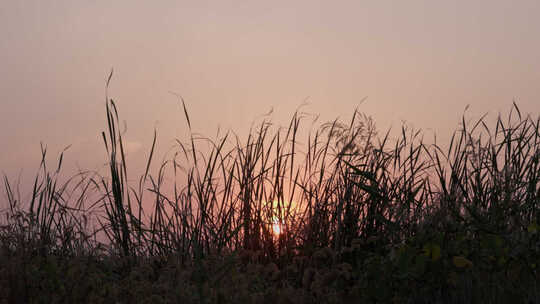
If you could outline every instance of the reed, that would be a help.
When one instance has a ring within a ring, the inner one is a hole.
[[[126,260],[124,271],[128,271],[149,258],[175,259],[179,264],[196,267],[197,292],[201,298],[205,292],[205,282],[211,279],[206,261],[217,256],[246,256],[248,260],[274,264],[280,269],[295,265],[300,257],[312,257],[312,263],[327,263],[336,257],[360,270],[377,257],[380,269],[389,267],[384,277],[399,281],[412,277],[415,270],[402,270],[402,264],[432,263],[431,267],[441,259],[453,262],[459,268],[461,259],[481,263],[485,258],[526,259],[527,267],[538,262],[538,244],[534,242],[540,219],[540,117],[522,116],[515,102],[506,120],[499,116],[493,128],[488,127],[485,116],[469,124],[465,117],[445,150],[436,144],[424,144],[421,131],[402,128],[399,138],[390,138],[390,130],[380,137],[372,119],[356,110],[348,124],[337,120],[311,130],[303,142],[298,137],[307,117],[300,112],[295,112],[286,128],[276,127],[267,120],[252,128],[244,141],[231,131],[215,141],[194,134],[185,101],[179,100],[191,135],[187,143],[177,140],[177,149],[172,158],[158,165],[156,174],[151,174],[156,143],[155,131],[144,174],[136,186],[129,183],[117,105],[106,97],[107,131],[102,134],[108,157],[108,176],[99,175],[96,172],[80,172],[63,183],[57,183],[61,171],[63,151],[53,172],[46,165],[46,147],[29,202],[22,202],[7,177],[4,177],[5,202],[5,224],[0,228],[0,246],[4,255],[43,256],[99,256],[102,259]],[[537,270],[529,270],[528,297],[538,297]],[[437,298],[448,283],[448,278],[430,281],[434,285],[429,296]],[[445,276],[460,273],[448,270],[452,262],[436,266],[449,272]],[[222,268],[223,274],[215,274],[218,279],[231,270],[227,261]],[[276,221],[282,226],[278,236],[271,230]],[[296,283],[306,285],[311,279],[300,278]],[[370,280],[357,273],[354,278],[357,281]],[[394,272],[404,271],[405,277],[396,278]],[[507,249],[512,244],[515,249],[512,254]],[[199,149],[200,144],[211,149]],[[107,240],[99,241],[99,234]],[[172,184],[166,185],[167,176]]]

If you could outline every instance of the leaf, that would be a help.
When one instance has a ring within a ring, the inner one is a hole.
[[[432,254],[431,256],[433,261],[437,261],[438,260],[441,258],[441,249],[439,245],[434,245],[432,249]]]
[[[427,259],[427,258],[429,258],[424,255],[417,255],[415,259],[415,265],[414,269],[417,276],[419,277],[423,275],[426,269]]]
[[[534,222],[530,224],[527,229],[529,233],[534,234],[536,234],[538,231],[538,226],[536,222]]]
[[[473,265],[473,263],[469,260],[466,258],[462,256],[454,256],[453,259],[453,263],[456,267],[461,268],[468,267],[472,267]]]
[[[441,257],[441,249],[439,245],[432,243],[427,243],[423,248],[424,255],[427,257],[430,257],[432,261],[436,261],[440,259]]]
[[[398,268],[401,273],[407,273],[409,270],[413,261],[414,255],[411,248],[407,245],[403,245],[403,246],[399,248],[397,258],[397,263],[396,263]]]
[[[358,175],[363,177],[373,182],[377,182],[376,180],[376,176],[373,172],[359,169],[359,166],[355,166],[345,160],[343,160],[354,172],[355,175]]]

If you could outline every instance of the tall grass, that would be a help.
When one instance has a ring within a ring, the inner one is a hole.
[[[334,120],[311,131],[302,142],[298,132],[308,118],[295,111],[287,128],[277,128],[266,120],[251,129],[245,141],[231,132],[214,141],[194,135],[184,100],[180,101],[191,136],[187,142],[177,141],[177,151],[171,159],[159,164],[156,174],[150,174],[156,141],[155,133],[146,168],[137,185],[128,184],[128,173],[117,107],[112,99],[106,99],[107,131],[102,134],[108,157],[108,176],[83,171],[59,186],[56,182],[61,169],[62,154],[55,171],[49,171],[45,161],[46,149],[42,148],[43,158],[28,205],[17,196],[8,178],[4,177],[5,200],[9,207],[5,213],[6,223],[0,230],[0,245],[4,252],[47,255],[52,253],[72,256],[107,251],[109,256],[132,259],[154,257],[175,257],[185,265],[209,256],[246,252],[264,261],[277,263],[281,267],[299,256],[312,256],[319,248],[330,248],[339,253],[358,244],[386,251],[416,239],[429,241],[444,231],[440,246],[446,246],[464,235],[479,242],[485,234],[500,236],[510,242],[520,240],[526,232],[535,230],[539,222],[540,186],[540,117],[522,116],[515,102],[506,120],[499,116],[493,128],[489,128],[484,117],[473,123],[468,123],[465,117],[445,150],[437,145],[424,143],[421,132],[403,127],[398,138],[390,138],[390,130],[380,137],[371,118],[355,110],[349,123]],[[277,222],[282,226],[282,234],[272,233],[272,225]],[[97,229],[89,230],[89,222],[99,222]],[[106,236],[107,242],[98,242],[97,234]],[[99,198],[88,202],[89,191]],[[198,149],[199,145],[209,143],[210,149]],[[164,185],[167,176],[172,185]]]
[[[49,172],[45,161],[46,149],[42,148],[43,158],[27,210],[22,210],[8,178],[4,176],[4,187],[9,208],[6,214],[10,227],[25,230],[26,238],[38,242],[42,250],[49,250],[55,244],[66,250],[73,247],[73,237],[58,234],[85,233],[82,217],[87,210],[101,210],[99,231],[104,233],[118,254],[125,256],[177,254],[185,258],[241,249],[260,250],[271,259],[283,253],[291,255],[310,248],[331,247],[338,250],[356,239],[367,240],[372,237],[398,243],[412,236],[427,225],[459,224],[478,231],[507,234],[524,229],[531,223],[539,221],[539,120],[522,116],[515,104],[506,121],[499,116],[492,132],[482,117],[470,127],[464,118],[460,129],[455,132],[446,152],[436,145],[424,145],[420,132],[402,128],[401,137],[391,143],[388,132],[380,139],[371,118],[355,111],[348,125],[336,120],[325,124],[307,136],[307,145],[300,144],[297,135],[304,117],[295,112],[288,127],[273,129],[270,121],[264,121],[250,132],[245,142],[230,133],[215,141],[192,135],[187,144],[178,140],[178,150],[172,159],[161,164],[155,176],[149,174],[156,141],[154,137],[146,168],[137,188],[129,184],[121,132],[118,128],[118,111],[114,102],[108,99],[106,107],[108,133],[103,132],[110,173],[108,177],[92,175],[82,172],[61,186],[57,185],[57,177],[61,169],[62,153],[56,171]],[[101,198],[85,210],[84,198],[88,191],[97,191]],[[76,178],[81,179],[75,186],[80,196],[67,202],[66,191]],[[270,225],[277,220],[283,225],[283,233],[277,242]],[[154,198],[152,210],[144,210],[142,197],[146,194]],[[196,150],[200,141],[210,142],[212,148],[207,151]],[[170,176],[174,182],[171,189],[163,189],[164,176]],[[181,102],[190,131],[191,123],[185,105]],[[186,184],[178,185],[182,173]]]

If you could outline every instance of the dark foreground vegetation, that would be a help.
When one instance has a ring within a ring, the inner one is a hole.
[[[60,180],[62,159],[50,170],[45,163],[46,150],[29,199],[23,201],[8,178],[4,178],[5,195],[0,233],[0,303],[385,303],[540,303],[540,164],[540,119],[522,115],[515,103],[507,118],[499,117],[495,125],[489,127],[484,119],[468,122],[464,119],[446,148],[424,144],[420,133],[403,127],[400,138],[377,134],[371,118],[356,112],[347,124],[337,121],[322,125],[300,140],[297,136],[305,117],[295,112],[287,129],[275,129],[266,121],[254,128],[245,142],[231,133],[214,141],[193,136],[188,143],[178,142],[177,153],[151,173],[155,136],[146,171],[135,184],[128,177],[117,110],[113,100],[107,100],[108,131],[102,135],[109,156],[107,177],[91,172],[81,172],[65,181]],[[273,233],[272,226],[281,225],[282,234]],[[203,150],[196,146],[209,143],[211,149]],[[184,105],[186,121],[191,130],[189,117]]]

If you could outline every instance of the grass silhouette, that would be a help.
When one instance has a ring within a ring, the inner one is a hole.
[[[178,141],[178,149],[173,158],[160,164],[156,175],[149,174],[157,140],[155,134],[145,171],[136,186],[129,183],[118,110],[113,100],[106,97],[107,131],[102,134],[108,157],[108,177],[92,172],[82,172],[59,184],[63,152],[53,172],[45,164],[46,149],[42,146],[42,160],[29,202],[23,201],[4,176],[6,212],[0,231],[0,281],[0,302],[171,303],[175,302],[212,303],[263,302],[324,303],[348,301],[374,303],[462,303],[467,302],[504,303],[509,302],[538,303],[540,298],[538,267],[540,255],[539,222],[540,186],[540,118],[522,116],[515,102],[506,120],[499,116],[493,129],[488,126],[483,117],[469,125],[464,116],[460,128],[453,135],[447,149],[423,143],[421,132],[402,128],[400,137],[391,140],[389,131],[380,137],[371,118],[355,110],[349,124],[336,120],[311,131],[302,145],[298,137],[304,118],[300,112],[294,113],[287,128],[274,130],[267,120],[251,130],[244,142],[232,132],[215,141],[192,135],[187,143]],[[213,147],[206,152],[197,148],[202,140]],[[182,99],[187,126],[191,130],[190,116]],[[271,226],[281,222],[281,233],[276,235]],[[174,182],[165,188],[165,176]]]

